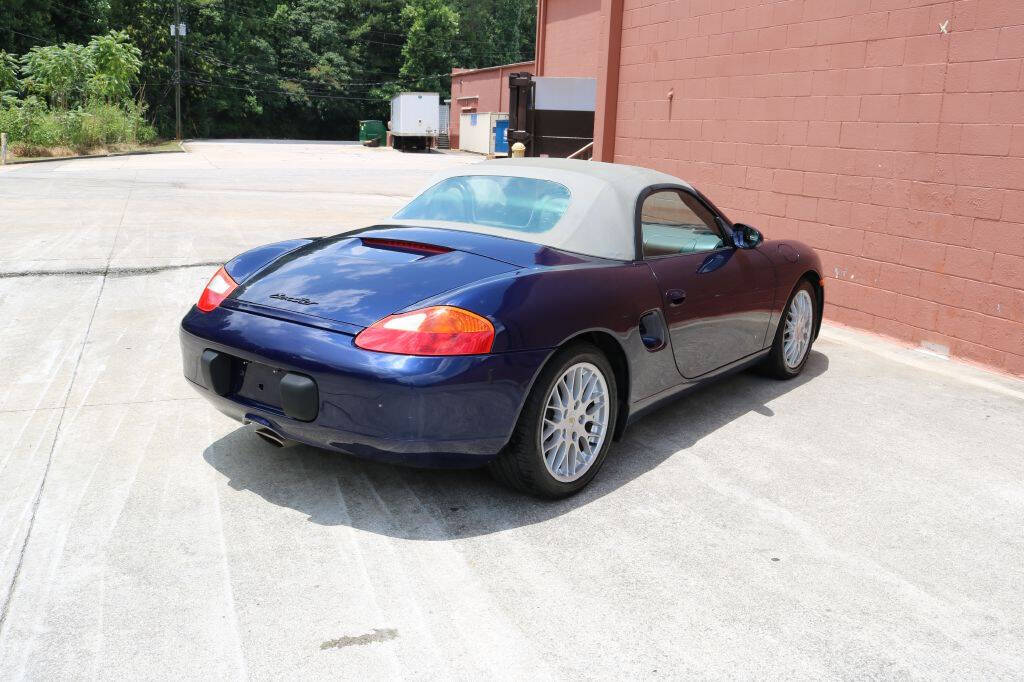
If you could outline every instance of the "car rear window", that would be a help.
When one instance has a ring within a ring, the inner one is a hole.
[[[424,191],[396,214],[395,218],[467,223],[534,233],[544,232],[552,228],[561,219],[569,205],[570,193],[567,187],[556,182],[533,178],[487,175],[469,175],[448,178]]]

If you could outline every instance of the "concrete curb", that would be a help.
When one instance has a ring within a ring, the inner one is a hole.
[[[180,153],[186,153],[184,146],[184,142],[181,142],[178,149],[160,150],[140,150],[102,154],[40,158],[36,158],[24,160],[10,160],[4,165],[9,166],[75,160],[129,156]]]

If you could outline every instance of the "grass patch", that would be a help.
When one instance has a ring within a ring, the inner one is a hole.
[[[50,159],[71,158],[77,158],[93,156],[105,156],[122,153],[170,153],[184,151],[180,143],[174,140],[167,141],[156,141],[146,144],[116,144],[100,146],[84,150],[78,150],[66,147],[47,147],[19,146],[16,153],[12,153],[12,147],[8,148],[7,164],[12,164]]]
[[[143,109],[141,104],[133,102],[118,104],[98,102],[79,108],[68,110],[53,110],[37,98],[32,97],[0,107],[0,132],[7,132],[9,153],[21,158],[90,154],[102,149],[105,153],[122,146],[136,149],[156,141],[156,130],[142,117]]]

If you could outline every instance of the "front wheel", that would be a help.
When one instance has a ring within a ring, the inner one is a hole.
[[[601,351],[589,344],[578,344],[561,352],[550,361],[538,378],[525,404],[511,439],[505,450],[490,466],[493,475],[500,481],[518,490],[541,497],[558,498],[573,494],[585,487],[596,474],[611,447],[618,407],[617,386],[611,366]]]
[[[766,368],[770,374],[781,379],[788,379],[799,375],[806,364],[814,338],[814,331],[817,325],[817,316],[816,293],[811,283],[803,280],[793,292],[782,315],[771,351],[765,363]]]

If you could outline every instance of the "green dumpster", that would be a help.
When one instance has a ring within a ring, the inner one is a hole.
[[[386,129],[383,123],[378,120],[361,120],[359,123],[359,140],[366,146],[374,147],[383,143],[386,137]]]

